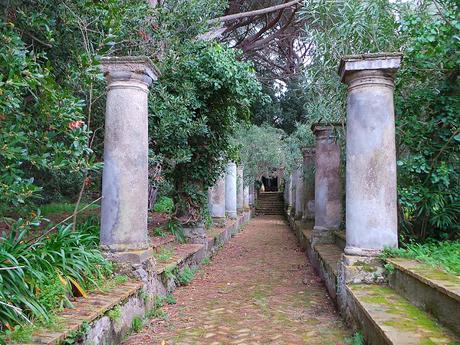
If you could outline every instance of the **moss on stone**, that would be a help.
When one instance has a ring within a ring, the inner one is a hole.
[[[408,332],[420,334],[420,344],[446,344],[446,341],[452,340],[453,336],[447,331],[436,323],[436,321],[423,311],[411,304],[406,300],[398,295],[390,288],[382,286],[368,285],[362,284],[360,285],[350,285],[350,289],[356,293],[360,301],[371,304],[370,306],[366,306],[366,308],[371,308],[380,313],[384,311],[388,316],[386,320],[382,320],[383,325],[392,327],[403,332]],[[448,344],[459,344],[455,341]]]

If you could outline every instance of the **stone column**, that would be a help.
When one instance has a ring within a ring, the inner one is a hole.
[[[315,160],[315,222],[314,231],[315,243],[322,242],[333,242],[333,234],[330,230],[335,230],[339,228],[342,218],[342,205],[340,175],[340,148],[334,136],[334,129],[333,125],[314,124],[312,129],[316,137]]]
[[[287,214],[290,215],[293,207],[293,174],[291,173],[286,184],[287,192]]]
[[[225,182],[225,208],[227,216],[232,219],[237,219],[237,179],[236,164],[233,162],[229,162],[226,169]]]
[[[303,205],[304,201],[303,194],[303,171],[302,167],[298,167],[296,171],[295,186],[295,212],[294,216],[296,220],[300,220],[302,218],[303,210]]]
[[[315,147],[307,147],[302,150],[303,156],[304,185],[304,208],[302,220],[305,221],[313,220],[315,217]]]
[[[255,198],[254,193],[255,195],[255,188],[253,183],[252,182],[249,186],[249,203],[250,209],[253,205],[254,207]]]
[[[244,186],[244,192],[243,207],[245,211],[248,211],[250,209],[250,205],[249,198],[250,200],[249,193],[249,186]]]
[[[243,213],[244,205],[244,191],[243,170],[243,166],[238,166],[237,169],[237,212],[239,213]]]
[[[397,196],[396,173],[395,132],[394,99],[394,75],[401,65],[402,54],[387,54],[383,53],[344,57],[341,61],[339,71],[342,81],[348,85],[347,111],[346,192],[346,254],[354,255],[375,256],[385,247],[397,247],[398,243],[397,226]]]
[[[219,221],[225,219],[225,188],[225,174],[223,174],[216,182],[212,188],[210,188],[209,199],[209,204],[210,208],[209,209],[211,217],[215,220]]]
[[[110,259],[123,262],[139,263],[152,256],[151,245],[147,231],[148,191],[148,87],[157,77],[158,73],[155,67],[148,58],[140,57],[111,57],[102,59],[102,70],[108,83],[106,106],[104,148],[104,163],[102,185],[101,228],[100,240],[102,248]]]

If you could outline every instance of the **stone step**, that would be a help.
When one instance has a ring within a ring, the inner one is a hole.
[[[413,305],[391,288],[386,286],[367,284],[357,284],[355,285],[347,285],[346,289],[349,298],[353,299],[352,303],[348,303],[351,313],[359,320],[360,326],[368,343],[374,345],[403,345],[430,344],[437,345],[460,344],[460,338],[456,337],[451,331],[439,324],[432,316]]]
[[[63,343],[66,338],[84,327],[85,324],[89,324],[104,315],[106,312],[130,298],[140,294],[143,284],[142,282],[129,280],[110,289],[110,291],[97,291],[93,292],[86,298],[80,298],[72,302],[75,308],[71,309],[65,309],[58,314],[59,318],[59,327],[62,331],[39,330],[34,332],[29,344],[39,345],[37,344],[55,345]],[[142,298],[138,297],[139,301]]]
[[[162,261],[157,260],[156,265],[156,270],[157,274],[161,276],[167,271],[171,272],[173,270],[177,268],[181,268],[186,264],[190,266],[197,265],[204,258],[205,254],[205,248],[204,244],[181,244],[176,243],[170,248],[166,248],[172,252],[171,257],[166,260]]]
[[[385,260],[394,267],[394,271],[390,276],[389,282],[391,287],[401,295],[408,299],[411,303],[435,316],[438,320],[460,336],[460,277],[445,272],[414,260],[401,258],[393,258]]]

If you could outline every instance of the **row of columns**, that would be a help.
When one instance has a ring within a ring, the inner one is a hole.
[[[345,202],[346,216],[345,220],[346,240],[345,255],[376,256],[385,247],[398,247],[397,226],[396,154],[395,146],[394,89],[394,74],[400,66],[402,58],[401,54],[369,54],[345,57],[341,60],[339,72],[342,82],[348,85],[346,137],[346,165]],[[312,129],[316,139],[316,147],[305,147],[303,165],[293,172],[286,184],[285,198],[288,210],[296,219],[309,220],[314,217],[313,242],[330,242],[333,230],[338,229],[342,222],[343,198],[340,170],[340,149],[334,134],[334,125],[314,124]]]
[[[237,214],[249,209],[251,204],[249,189],[249,187],[244,185],[243,174],[243,166],[238,166],[233,162],[228,162],[225,173],[220,177],[213,187],[209,189],[208,197],[209,201],[209,209],[211,217],[216,220],[221,220],[226,218],[235,219],[237,218]]]
[[[397,247],[396,173],[394,104],[393,100],[394,74],[401,65],[401,54],[368,54],[344,57],[341,61],[339,71],[342,82],[348,85],[346,152],[346,254],[357,255],[375,255],[386,246]],[[152,255],[151,245],[147,235],[148,175],[148,88],[159,75],[158,71],[147,57],[112,57],[102,59],[101,66],[108,83],[105,125],[104,164],[102,189],[101,230],[101,246],[113,260],[137,262]],[[321,233],[337,228],[341,220],[341,206],[339,169],[340,153],[328,126],[317,125],[313,129],[317,138],[315,158],[315,199],[313,208],[311,183],[306,178],[312,166],[312,158],[305,154],[304,165],[297,170],[289,183],[290,187],[287,195],[287,205],[294,208],[296,217],[307,219],[315,212],[315,231]],[[225,200],[225,214],[233,219],[251,199],[243,183],[237,185],[237,175],[243,176],[234,163],[229,163],[225,176],[225,196],[222,198],[222,179],[216,188],[220,193],[215,205],[211,202],[213,213],[222,214],[222,201]]]

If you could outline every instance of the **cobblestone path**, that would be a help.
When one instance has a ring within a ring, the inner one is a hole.
[[[129,337],[124,344],[216,344],[290,344],[344,344],[344,339],[350,335],[337,314],[323,285],[297,244],[295,237],[281,217],[277,216],[256,217],[214,257],[210,264],[203,267],[198,273],[194,281],[188,286],[178,288],[174,294],[178,304],[164,306],[167,316],[166,320],[151,319],[141,332]]]

